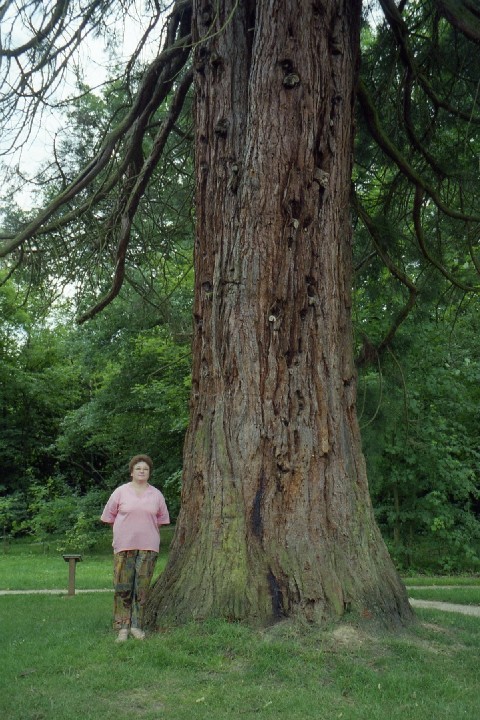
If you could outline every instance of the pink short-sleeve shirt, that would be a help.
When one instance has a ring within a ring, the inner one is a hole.
[[[142,496],[137,495],[131,483],[126,483],[115,490],[110,497],[101,516],[101,521],[113,525],[113,548],[115,553],[127,550],[148,550],[158,552],[160,544],[159,526],[170,522],[168,511],[163,494],[155,487],[148,485]]]

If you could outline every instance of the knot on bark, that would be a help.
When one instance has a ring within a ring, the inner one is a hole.
[[[200,19],[200,23],[203,25],[210,25],[214,16],[214,12],[213,8],[211,4],[207,3],[201,10],[199,15]]]
[[[214,128],[214,133],[218,136],[224,138],[226,138],[228,131],[229,124],[227,119],[223,118],[219,120],[218,121]]]
[[[283,80],[283,84],[287,89],[291,89],[295,87],[300,84],[301,80],[298,74],[294,72],[293,72],[286,74]]]
[[[229,173],[228,188],[230,192],[235,193],[237,192],[240,180],[240,164],[234,161],[231,164],[229,168]]]
[[[215,70],[220,69],[224,64],[224,62],[221,56],[217,53],[211,53],[209,62],[211,67]]]
[[[314,182],[318,183],[322,188],[327,188],[330,176],[329,173],[317,167],[314,171]]]
[[[287,89],[291,89],[298,85],[301,82],[300,77],[294,65],[293,61],[289,58],[282,58],[278,60],[278,64],[282,69],[284,73],[283,84]]]
[[[278,63],[285,73],[292,73],[294,70],[294,65],[292,60],[288,58],[283,58],[278,61]]]
[[[209,49],[205,45],[201,45],[197,50],[196,55],[195,53],[194,67],[197,72],[202,73],[204,72],[206,63],[209,57],[210,53]]]

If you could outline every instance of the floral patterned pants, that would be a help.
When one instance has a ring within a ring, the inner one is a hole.
[[[118,630],[131,627],[142,628],[142,622],[143,608],[155,566],[158,555],[155,551],[129,550],[114,554],[114,629]]]

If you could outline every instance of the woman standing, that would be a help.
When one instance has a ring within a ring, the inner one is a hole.
[[[136,455],[130,460],[129,467],[131,481],[118,487],[109,498],[101,517],[102,521],[113,526],[114,572],[114,628],[118,631],[117,642],[127,641],[129,632],[135,639],[144,639],[145,634],[142,628],[143,607],[158,555],[160,543],[159,526],[170,523],[168,510],[162,493],[148,483],[153,466],[151,458],[146,455]]]

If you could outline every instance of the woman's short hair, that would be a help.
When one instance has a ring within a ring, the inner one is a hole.
[[[143,462],[147,464],[151,473],[153,469],[153,461],[148,455],[144,454],[141,454],[133,456],[129,463],[129,470],[130,474],[132,473],[135,465],[140,462]]]

